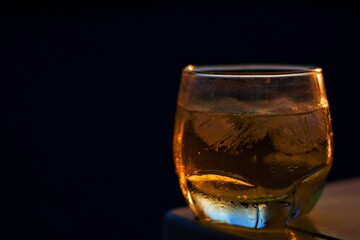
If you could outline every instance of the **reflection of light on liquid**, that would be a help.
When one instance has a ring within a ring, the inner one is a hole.
[[[265,224],[267,220],[266,204],[259,204],[257,208],[253,207],[248,207],[241,210],[232,207],[220,202],[218,203],[214,203],[214,200],[208,199],[198,196],[197,195],[196,200],[197,204],[201,206],[206,216],[217,221],[230,224],[247,227],[254,228],[261,228],[265,227]]]

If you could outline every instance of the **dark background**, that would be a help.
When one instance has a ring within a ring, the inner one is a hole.
[[[356,156],[359,132],[357,111],[359,56],[359,14],[354,5],[338,4],[308,4],[303,2],[282,4],[274,2],[266,4],[232,3],[147,4],[140,6],[136,4],[70,5],[55,3],[51,5],[14,4],[0,7],[0,197],[1,239],[162,239],[162,218],[165,212],[173,208],[185,206],[174,171],[171,148],[173,123],[177,92],[182,68],[188,64],[281,63],[318,65],[323,68],[333,121],[334,139],[334,164],[328,180],[333,181],[359,176]]]

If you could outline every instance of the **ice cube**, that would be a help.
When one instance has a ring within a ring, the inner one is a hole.
[[[256,118],[237,115],[227,115],[199,113],[195,113],[192,118],[192,122],[195,133],[209,146],[213,149],[217,150],[222,147],[226,150],[234,149],[240,146],[248,146],[264,138],[268,131],[266,119],[262,117]]]
[[[241,101],[230,98],[228,99],[222,99],[207,105],[202,105],[204,112],[195,112],[192,117],[192,123],[195,133],[208,145],[213,149],[217,150],[221,148],[228,150],[240,147],[250,146],[262,139],[268,134],[272,140],[275,149],[285,154],[297,154],[307,152],[317,148],[327,140],[328,129],[327,113],[322,111],[314,111],[319,106],[305,102],[295,103],[292,99],[286,98],[281,98],[251,102]]]
[[[285,154],[296,154],[305,153],[318,148],[327,140],[328,129],[327,115],[322,111],[315,111],[305,114],[286,115],[274,117],[270,122],[269,120],[270,128],[269,135],[273,142],[274,147],[279,151]]]

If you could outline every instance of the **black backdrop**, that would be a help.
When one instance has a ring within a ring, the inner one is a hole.
[[[35,6],[27,5],[1,7],[0,14],[0,150],[1,207],[0,217],[3,222],[0,233],[0,239],[161,239],[162,217],[167,210],[185,205],[178,186],[172,160],[171,145],[176,96],[182,68],[188,64],[267,63],[312,64],[323,68],[333,120],[334,138],[334,164],[328,180],[332,181],[359,176],[356,159],[359,128],[357,122],[358,73],[359,39],[357,35],[359,15],[354,6],[332,4],[324,5],[297,4],[237,5],[176,4],[139,6],[131,4],[76,6],[55,4]]]

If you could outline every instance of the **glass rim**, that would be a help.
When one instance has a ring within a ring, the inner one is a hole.
[[[322,73],[322,68],[312,65],[286,64],[264,64],[252,63],[250,64],[229,64],[207,65],[196,65],[190,64],[183,68],[183,72],[186,73],[197,76],[206,77],[212,77],[235,78],[259,78],[290,77],[303,76],[314,75]]]

